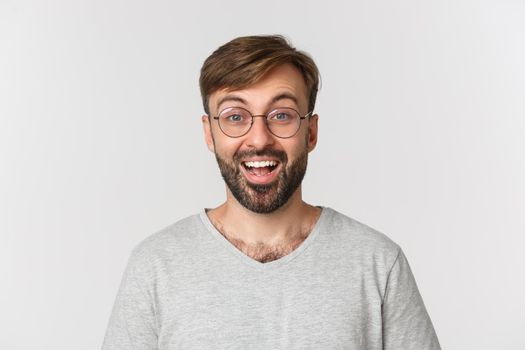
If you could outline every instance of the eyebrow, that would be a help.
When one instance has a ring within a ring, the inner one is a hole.
[[[238,96],[234,95],[227,95],[223,97],[217,102],[217,109],[225,102],[230,101],[239,102],[243,104],[246,104],[246,101],[242,98]]]
[[[245,105],[247,104],[246,100],[238,96],[233,94],[230,94],[223,97],[218,101],[217,105],[217,109],[225,102],[231,101],[236,102],[238,102]],[[296,97],[292,94],[285,92],[284,92],[272,98],[270,104],[274,104],[279,101],[287,99],[292,101],[297,105],[298,105],[298,101]]]
[[[295,104],[296,105],[298,105],[298,101],[296,97],[293,95],[289,93],[284,92],[274,97],[271,102],[273,104],[281,100],[286,99],[292,100]]]

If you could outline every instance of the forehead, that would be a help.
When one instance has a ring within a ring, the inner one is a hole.
[[[298,108],[302,110],[307,108],[307,90],[304,78],[300,71],[293,65],[288,63],[274,67],[253,84],[239,89],[230,89],[226,88],[218,90],[210,95],[209,104],[211,110],[217,112],[219,108],[223,107],[229,102],[235,102],[258,108],[266,107],[274,102],[287,100],[287,103],[292,103]]]

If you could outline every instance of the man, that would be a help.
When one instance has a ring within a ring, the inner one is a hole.
[[[301,183],[306,170],[308,154],[317,145],[318,115],[313,113],[319,81],[318,68],[309,56],[293,48],[280,36],[254,36],[237,38],[219,48],[205,61],[201,71],[200,84],[206,114],[202,118],[206,143],[215,156],[226,185],[226,201],[218,207],[180,221],[149,237],[135,249],[129,261],[115,304],[103,346],[103,350],[124,349],[392,349],[409,350],[440,349],[439,344],[406,259],[399,247],[382,234],[329,208],[309,205],[301,199]]]

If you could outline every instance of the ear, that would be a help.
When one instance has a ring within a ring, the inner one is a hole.
[[[309,130],[307,144],[308,142],[308,152],[310,152],[316,147],[318,136],[318,121],[319,117],[316,113],[309,118],[308,125],[308,132]]]
[[[213,137],[211,129],[210,117],[207,115],[203,115],[201,118],[203,125],[205,141],[207,146],[210,151],[214,153],[215,152],[214,145]]]

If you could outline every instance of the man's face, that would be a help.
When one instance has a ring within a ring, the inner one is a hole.
[[[258,213],[270,213],[284,205],[299,188],[306,171],[308,154],[315,146],[317,139],[317,114],[309,119],[302,120],[300,128],[295,136],[285,139],[279,138],[270,133],[263,118],[255,118],[251,130],[245,135],[238,138],[231,138],[222,133],[216,120],[203,116],[206,142],[210,150],[215,153],[221,173],[233,197],[242,205],[251,211]],[[217,116],[224,108],[243,107],[255,115],[266,114],[276,108],[287,107],[297,110],[302,117],[308,113],[307,92],[303,77],[297,69],[289,63],[274,68],[253,85],[239,90],[220,90],[212,94],[209,99],[210,115]]]

